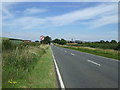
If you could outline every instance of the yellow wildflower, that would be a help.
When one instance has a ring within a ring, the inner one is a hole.
[[[16,84],[18,82],[16,82],[11,79],[11,80],[7,82],[10,84]]]
[[[18,82],[13,82],[13,84],[16,84]]]

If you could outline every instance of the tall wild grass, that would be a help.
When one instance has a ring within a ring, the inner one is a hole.
[[[23,79],[24,81],[25,79],[26,78],[28,73],[32,70],[37,62],[40,58],[45,52],[45,49],[40,47],[38,43],[21,43],[16,45],[11,42],[12,41],[7,40],[3,40],[2,45],[2,72],[3,76],[2,78],[3,88],[12,88],[19,84],[19,80]],[[16,84],[12,84],[8,83],[10,80],[11,82],[11,80],[16,82]]]

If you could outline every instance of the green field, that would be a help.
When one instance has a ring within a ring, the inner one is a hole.
[[[119,53],[117,50],[107,49],[93,48],[88,47],[76,46],[69,46],[65,45],[67,46],[63,45],[58,45],[57,43],[57,47],[58,46],[65,48],[71,49],[79,51],[88,53],[92,54],[106,57],[115,59],[120,60],[120,57],[118,57],[118,53]]]

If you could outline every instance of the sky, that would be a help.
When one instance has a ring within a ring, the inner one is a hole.
[[[118,40],[118,3],[116,2],[9,2],[5,2],[3,3],[2,4],[2,37],[16,38],[21,39],[30,40],[34,41],[39,39],[41,35],[48,36],[49,36],[53,39],[58,38],[60,39],[63,38],[67,40],[71,40],[73,37],[73,40],[90,41],[109,40]]]

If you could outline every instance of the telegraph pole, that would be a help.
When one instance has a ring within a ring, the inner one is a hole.
[[[73,43],[73,38],[71,39],[72,41]]]

